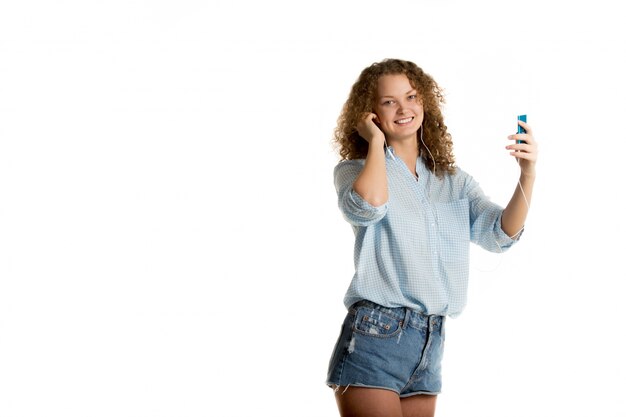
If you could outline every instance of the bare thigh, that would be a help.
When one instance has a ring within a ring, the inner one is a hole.
[[[347,389],[344,387],[339,387],[336,391],[335,395],[341,417],[434,417],[437,396],[433,395],[417,395],[401,399],[395,392],[389,390],[351,386]]]
[[[335,395],[341,417],[403,417],[403,411],[400,398],[398,394],[390,390],[349,386],[346,390],[345,386],[337,388]]]
[[[436,395],[417,395],[409,397],[403,398],[401,400],[402,413],[403,417],[434,417],[437,397]]]

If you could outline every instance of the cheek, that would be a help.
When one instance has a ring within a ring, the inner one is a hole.
[[[391,117],[387,116],[381,116],[383,117],[379,117],[379,119],[380,123],[378,124],[381,129],[385,131],[392,127],[394,125],[393,120]]]
[[[393,121],[395,116],[395,112],[383,109],[380,109],[377,113],[379,121],[382,124],[393,124]]]
[[[423,110],[423,105],[422,105],[418,103],[418,104],[415,105],[414,110],[417,114],[422,114],[424,109]]]

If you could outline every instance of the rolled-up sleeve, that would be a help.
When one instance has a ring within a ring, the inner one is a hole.
[[[334,174],[335,187],[338,195],[338,205],[346,220],[351,224],[355,226],[368,226],[376,223],[382,219],[386,215],[388,207],[388,202],[378,207],[373,206],[363,199],[353,188],[354,182],[363,168],[363,161],[349,161],[342,161],[335,167]]]
[[[469,201],[470,207],[470,237],[472,241],[487,250],[493,252],[503,252],[509,249],[519,238],[522,234],[523,230],[517,235],[517,239],[510,238],[502,229],[501,223],[503,208],[497,204],[490,201],[484,193],[477,182],[470,176],[468,175],[465,186],[465,193]]]

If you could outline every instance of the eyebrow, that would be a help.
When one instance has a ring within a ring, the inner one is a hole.
[[[405,93],[405,95],[407,95],[413,92],[417,93],[417,90],[414,88]],[[392,96],[386,95],[384,96],[379,97],[381,98],[393,98],[396,96]]]

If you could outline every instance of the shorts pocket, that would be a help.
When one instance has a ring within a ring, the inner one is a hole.
[[[401,331],[402,321],[395,317],[386,314],[378,310],[367,307],[359,307],[356,311],[356,315],[354,325],[354,331],[360,334],[369,336],[382,338],[395,336]]]

